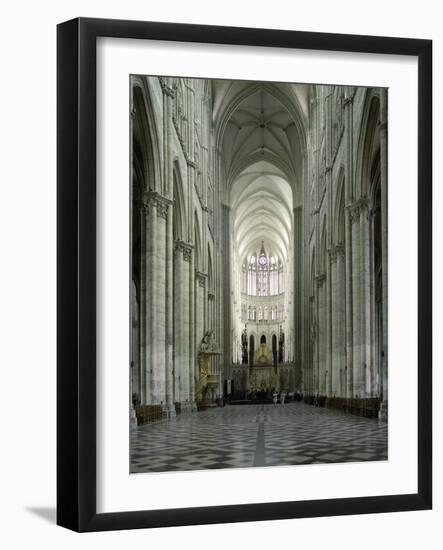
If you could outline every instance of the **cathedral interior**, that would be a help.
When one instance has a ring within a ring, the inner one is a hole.
[[[131,76],[131,179],[132,183],[131,250],[131,353],[130,364],[131,472],[300,464],[387,459],[388,374],[387,301],[387,89],[348,86],[194,79],[135,75]]]

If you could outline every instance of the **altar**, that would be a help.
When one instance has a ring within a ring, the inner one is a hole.
[[[301,369],[291,362],[281,363],[274,363],[273,353],[265,343],[262,343],[256,351],[250,355],[250,365],[241,364],[231,365],[231,372],[233,392],[237,395],[241,394],[245,396],[253,392],[268,392],[284,390],[291,391],[299,390],[301,387]]]
[[[277,388],[277,369],[272,366],[268,366],[258,367],[259,366],[250,368],[249,377],[249,382],[247,390],[252,391],[265,390],[269,391],[273,390]]]
[[[272,352],[265,343],[262,343],[251,358],[251,365],[249,371],[247,390],[252,391],[266,390],[269,391],[274,390],[277,386],[277,365],[273,365],[273,356]]]
[[[272,352],[265,343],[261,343],[259,349],[255,352],[251,352],[251,358],[250,363],[253,368],[255,365],[260,366],[273,367],[273,356]]]

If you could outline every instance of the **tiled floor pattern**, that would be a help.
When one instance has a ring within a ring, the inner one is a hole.
[[[303,464],[345,462],[357,462],[387,459],[387,423],[323,408],[318,408],[298,402],[281,405],[228,405],[223,408],[213,408],[202,412],[179,415],[175,418],[139,427],[131,433],[131,472],[156,472]]]

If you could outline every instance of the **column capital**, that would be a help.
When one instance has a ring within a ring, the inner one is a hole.
[[[316,283],[317,281],[317,286],[322,286],[326,279],[326,273],[320,273],[315,277]]]
[[[176,94],[174,89],[170,86],[167,83],[165,78],[161,77],[159,77],[159,79],[161,87],[163,94],[174,99]]]
[[[328,251],[330,258],[331,262],[334,263],[336,262],[338,257],[343,256],[345,252],[344,245],[340,243],[331,247]]]
[[[347,205],[346,208],[349,214],[350,219],[351,223],[355,223],[359,221],[361,212],[362,214],[367,208],[367,198],[361,198]]]
[[[207,276],[208,278],[207,274],[197,270],[195,272],[196,281],[197,279],[199,286],[204,288],[205,287]]]
[[[155,191],[150,190],[143,193],[142,204],[146,214],[149,214],[150,207],[156,207],[158,215],[166,220],[169,206],[173,204],[171,200],[161,195]]]
[[[184,261],[190,262],[192,255],[193,245],[182,240],[179,239],[174,242],[174,253],[175,257],[178,254],[182,253]]]

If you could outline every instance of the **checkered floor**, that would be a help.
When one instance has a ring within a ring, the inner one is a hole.
[[[228,405],[223,408],[213,408],[202,412],[179,415],[173,419],[139,427],[131,432],[131,473],[148,472],[178,471],[259,466],[266,466],[387,460],[388,449],[387,438],[387,423],[323,408],[317,408],[297,402],[283,405]]]

